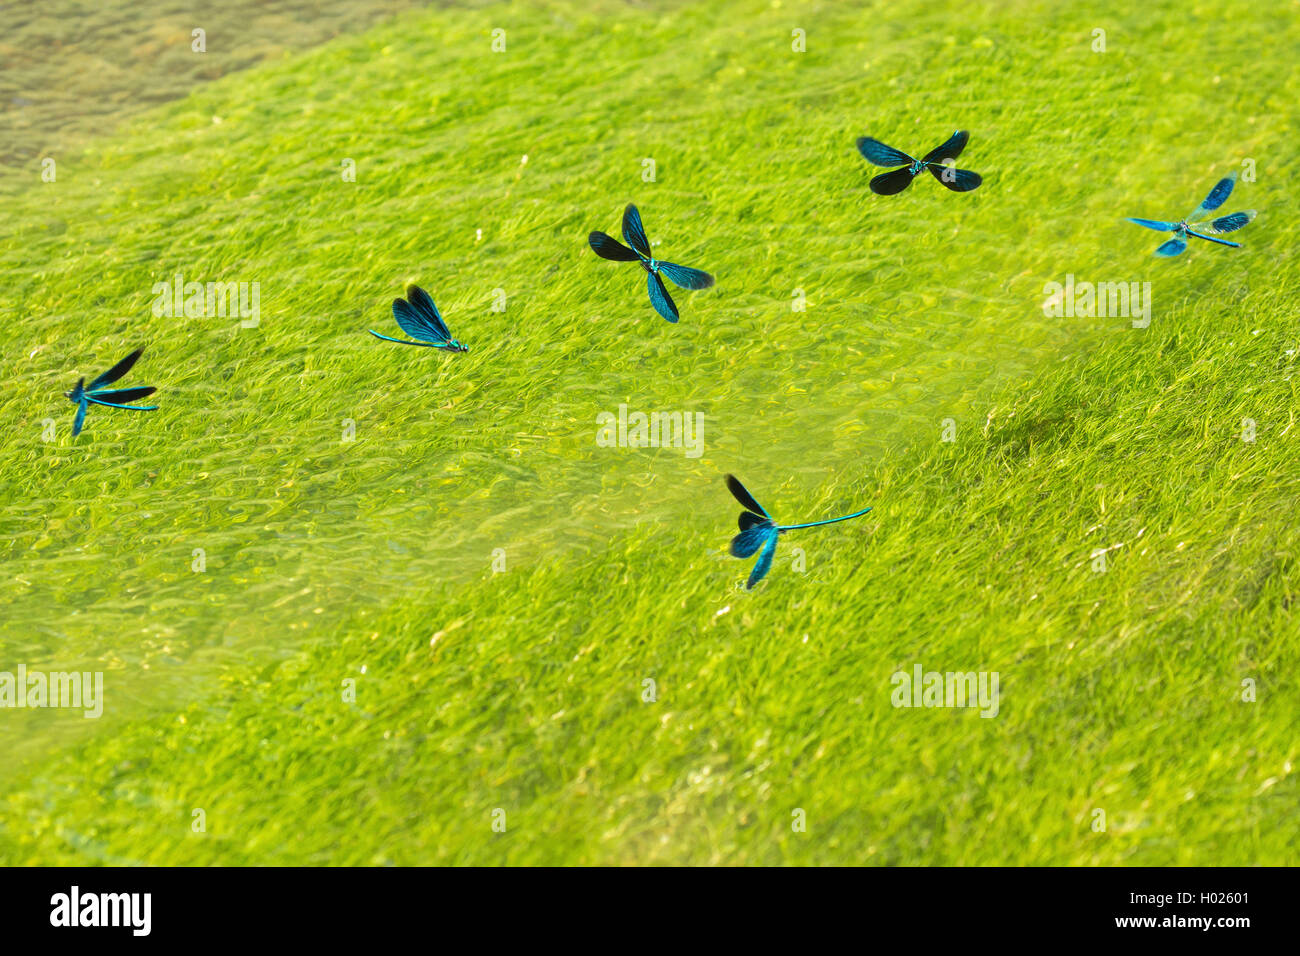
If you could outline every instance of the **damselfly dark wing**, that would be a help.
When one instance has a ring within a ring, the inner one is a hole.
[[[407,290],[407,299],[417,315],[444,340],[451,340],[451,335],[447,326],[436,306],[426,291],[415,285],[410,285]]]
[[[1221,207],[1231,194],[1238,175],[1234,172],[1221,180],[1215,185],[1202,203],[1188,216],[1187,221],[1193,223],[1203,218],[1211,212]]]
[[[927,163],[945,163],[958,157],[965,147],[969,139],[969,132],[964,130],[956,130],[947,141],[924,156],[923,161]]]
[[[635,251],[629,248],[603,232],[596,231],[589,234],[588,240],[591,247],[602,258],[615,261],[636,261],[640,258]]]
[[[1179,255],[1187,248],[1187,242],[1183,237],[1177,236],[1164,243],[1155,250],[1156,255],[1164,257],[1173,257]]]
[[[927,167],[932,174],[945,186],[952,191],[963,192],[972,191],[982,184],[982,178],[978,173],[945,165],[936,166],[932,165]]]
[[[427,311],[418,309],[408,301],[398,298],[393,301],[392,306],[393,315],[398,325],[412,338],[441,345],[450,341],[450,335],[440,316],[430,317]]]
[[[910,165],[915,160],[911,156],[870,137],[862,137],[857,140],[857,147],[862,155],[870,162],[875,165],[887,167]]]
[[[646,259],[652,258],[649,243],[638,211],[634,204],[628,204],[625,210],[622,223],[622,228],[624,241],[642,257]]]
[[[778,536],[774,532],[766,542],[757,562],[751,572],[746,585],[747,589],[751,589],[765,577],[771,568],[778,540]]]
[[[143,348],[137,348],[117,363],[111,368],[93,380],[87,387],[87,391],[91,391],[99,387],[116,381],[128,372],[142,355]]]
[[[446,342],[447,338],[438,330],[429,326],[416,312],[406,300],[398,298],[392,302],[392,312],[397,323],[407,334],[416,339],[441,344]]]
[[[915,175],[909,167],[904,167],[876,176],[869,182],[869,188],[878,195],[894,195],[906,189],[911,183]]]
[[[82,430],[89,403],[83,398],[78,404],[73,426],[73,437],[79,435]]]
[[[748,510],[769,519],[771,517],[734,475],[728,474],[726,478],[727,487],[734,498]]]
[[[1214,219],[1204,227],[1205,231],[1214,234],[1222,234],[1237,231],[1250,223],[1257,215],[1256,210],[1245,210]]]
[[[969,132],[964,130],[956,130],[947,141],[929,152],[922,158],[929,170],[944,186],[953,191],[964,192],[973,190],[982,184],[982,177],[976,173],[949,165],[960,155],[969,140]]]
[[[648,292],[652,305],[659,314],[668,321],[675,323],[679,320],[679,313],[664,284],[659,275],[653,272],[648,272]]]
[[[87,397],[92,401],[113,403],[120,404],[135,401],[148,396],[156,392],[156,387],[137,387],[132,388],[113,390],[96,390],[89,392]]]
[[[712,287],[715,281],[713,276],[705,272],[673,263],[661,261],[658,264],[661,273],[669,278],[673,283],[682,288],[690,290],[697,290]]]
[[[746,558],[752,556],[770,538],[775,539],[776,531],[770,523],[766,523],[761,526],[752,527],[733,537],[728,550],[732,556],[739,558]]]

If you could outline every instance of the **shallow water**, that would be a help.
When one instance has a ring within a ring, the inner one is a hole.
[[[487,247],[522,232],[536,249],[536,272],[503,316],[489,311],[488,293],[502,278],[463,275],[415,250],[410,262],[438,268],[455,292],[438,303],[472,353],[454,358],[374,341],[364,329],[381,325],[389,286],[366,287],[367,305],[337,276],[309,300],[295,290],[308,277],[288,276],[263,299],[264,327],[251,334],[212,319],[174,324],[166,332],[202,342],[203,367],[169,368],[147,355],[127,384],[168,383],[148,423],[126,419],[132,413],[95,410],[77,448],[35,440],[47,414],[66,428],[72,407],[41,399],[14,426],[25,451],[0,510],[4,541],[4,663],[106,671],[114,706],[101,722],[47,711],[11,711],[0,724],[0,747],[19,760],[142,713],[166,719],[228,680],[245,680],[308,642],[366,627],[367,613],[398,603],[433,604],[441,590],[490,576],[495,555],[516,569],[572,553],[602,553],[627,529],[689,523],[700,529],[697,560],[716,560],[721,589],[737,585],[745,572],[722,557],[737,512],[719,477],[732,470],[776,513],[799,521],[881,503],[877,500],[806,501],[801,495],[840,474],[857,479],[887,455],[903,459],[912,443],[936,441],[944,418],[953,417],[962,433],[982,426],[991,390],[1127,324],[1124,320],[1050,319],[1039,308],[1043,278],[1030,263],[1014,276],[982,259],[979,203],[948,204],[928,248],[913,261],[867,229],[807,251],[785,245],[782,231],[827,209],[870,204],[862,175],[762,221],[743,206],[788,186],[779,167],[754,162],[748,194],[724,209],[730,241],[710,247],[719,289],[677,296],[684,320],[671,330],[646,306],[642,274],[607,263],[590,264],[612,299],[575,302],[546,288],[573,256],[573,211],[561,194],[534,195],[488,225]],[[5,78],[0,160],[27,169],[57,131],[71,149],[103,131],[105,118],[125,118],[205,80],[364,26],[402,4],[331,4],[299,25],[256,4],[225,9],[226,22],[263,38],[211,71],[177,50],[163,66],[150,51],[118,47],[114,70],[96,70],[100,34],[60,37],[64,67],[99,80],[70,88],[35,51],[52,30],[46,14],[18,20],[5,41],[26,56]],[[201,248],[211,221],[184,208],[155,234],[104,236],[53,205],[47,227],[78,246],[83,261],[117,267],[157,259],[166,274],[182,248]],[[602,448],[596,444],[597,416],[626,402],[633,411],[704,413],[704,454],[690,459],[677,449]],[[346,222],[324,201],[285,224],[281,241],[349,251],[434,241],[391,233],[361,218]],[[55,396],[70,384],[66,358],[22,340],[6,372],[32,395]],[[825,261],[852,293],[810,292],[807,311],[793,312],[791,291]],[[283,216],[272,196],[233,199],[227,229]],[[531,309],[563,318],[570,337],[539,341],[522,325]],[[577,163],[533,157],[529,175],[580,178]],[[646,219],[652,237],[689,231],[684,214]],[[157,42],[172,52],[183,13],[160,18]],[[725,276],[742,268],[760,271],[756,290],[728,289]],[[98,485],[79,501],[66,493],[94,467]],[[61,327],[76,321],[76,302],[41,320]],[[555,221],[552,246],[528,231],[536,221]],[[917,207],[932,209],[940,187],[926,180]],[[61,90],[40,102],[21,92],[33,83]],[[82,375],[105,363],[99,355],[76,357]],[[987,158],[979,167],[992,181],[1001,170]],[[145,314],[144,294],[122,314]],[[355,441],[344,441],[345,420],[355,421]],[[934,242],[952,248],[935,263]],[[180,427],[202,415],[202,430]]]
[[[57,495],[6,504],[2,521],[12,542],[8,567],[23,566],[6,588],[6,638],[7,659],[107,671],[115,720],[146,709],[162,714],[200,697],[226,674],[287,656],[304,641],[329,640],[342,627],[363,628],[366,609],[434,601],[441,588],[486,577],[502,551],[509,571],[572,552],[601,553],[614,537],[636,526],[688,522],[700,527],[699,556],[720,562],[737,509],[720,482],[722,472],[737,471],[768,506],[795,521],[880,503],[876,501],[805,502],[793,496],[836,473],[861,474],[878,458],[904,455],[907,437],[938,435],[943,417],[956,416],[963,430],[979,426],[970,413],[973,399],[1062,347],[1062,330],[1051,321],[1030,319],[1012,335],[973,339],[979,321],[949,316],[928,330],[878,327],[879,355],[860,357],[842,377],[820,374],[826,344],[769,355],[762,371],[737,372],[727,388],[707,401],[624,398],[634,410],[704,412],[703,456],[689,459],[680,449],[600,448],[596,444],[597,414],[618,412],[617,404],[576,380],[536,404],[503,443],[491,431],[479,439],[473,420],[455,425],[462,442],[441,461],[414,439],[428,422],[383,420],[360,414],[356,442],[345,444],[336,436],[347,410],[339,407],[306,426],[319,435],[314,448],[281,436],[249,436],[219,427],[180,450],[158,445],[138,451],[134,468],[155,475],[193,463],[189,477],[156,498],[121,485],[87,517]],[[22,755],[86,731],[83,720],[27,710],[0,725],[0,744]],[[507,399],[486,399],[471,417],[524,417]],[[109,447],[120,424],[101,415],[85,434]],[[762,404],[751,399],[765,381],[800,383],[774,389]],[[741,572],[730,565],[717,568],[720,583],[738,584]],[[67,449],[50,448],[44,455],[72,468]],[[192,571],[195,548],[203,548],[207,570]],[[446,623],[430,615],[430,635]],[[967,338],[960,354],[949,343]],[[111,474],[112,457],[98,465]]]
[[[183,0],[146,0],[142,2],[55,0],[5,3],[0,48],[0,169],[23,170],[37,165],[42,156],[67,153],[151,106],[184,96],[200,84],[322,43],[339,34],[363,30],[384,18],[426,4],[410,0],[269,0],[233,0],[199,10]],[[204,30],[204,53],[195,52],[195,29]]]

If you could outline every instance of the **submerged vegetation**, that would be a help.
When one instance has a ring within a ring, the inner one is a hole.
[[[1300,637],[1296,622],[1296,218],[1281,214],[1294,161],[1296,17],[1238,4],[1110,4],[1068,23],[1049,2],[968,5],[960,21],[919,0],[872,7],[727,0],[694,17],[604,0],[426,9],[211,82],[59,158],[55,183],[2,181],[9,228],[0,238],[6,378],[0,476],[1,669],[104,672],[102,717],[39,708],[0,711],[0,859],[7,863],[281,864],[490,863],[1277,864],[1295,860]],[[1260,212],[1246,248],[1163,261],[1122,217],[1214,181],[1247,159],[1259,174],[1236,188]],[[611,228],[635,201],[676,260],[707,266],[717,285],[679,298],[682,321],[669,325],[586,242],[592,227]],[[855,140],[936,143],[959,127],[973,132],[964,156],[984,183],[963,196],[935,186],[877,197]],[[871,513],[790,541],[761,587],[745,591],[746,566],[726,554],[736,525],[727,471],[797,518]],[[66,389],[145,342],[158,412],[102,414],[73,442]],[[369,336],[409,282],[426,287],[472,352],[386,347]],[[155,283],[258,282],[258,320],[153,309]],[[1145,319],[1058,310],[1043,291],[1076,276],[1148,287]],[[700,452],[596,440],[630,409],[705,422]],[[976,675],[997,706],[932,706],[897,689],[915,674]],[[1177,50],[1197,50],[1209,72],[1178,70]]]

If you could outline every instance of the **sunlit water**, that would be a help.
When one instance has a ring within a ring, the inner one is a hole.
[[[0,723],[0,747],[17,763],[89,732],[111,732],[112,721],[148,714],[162,720],[217,687],[223,675],[267,666],[309,641],[333,639],[342,628],[363,626],[364,613],[401,602],[432,603],[441,590],[485,577],[501,552],[510,568],[528,567],[558,555],[599,552],[631,528],[687,524],[699,529],[698,555],[719,555],[720,588],[742,573],[721,559],[737,511],[718,479],[725,471],[738,471],[761,498],[796,521],[816,518],[774,490],[817,487],[833,474],[865,474],[872,459],[904,454],[909,442],[936,440],[944,417],[955,416],[963,429],[980,427],[980,397],[1078,343],[1088,324],[1048,319],[1034,306],[1039,280],[971,272],[957,291],[856,308],[852,330],[819,328],[819,302],[793,313],[785,289],[740,306],[681,294],[683,363],[678,391],[655,348],[570,361],[540,345],[522,367],[497,373],[486,363],[462,383],[464,398],[439,394],[423,420],[390,421],[326,389],[318,415],[291,434],[250,430],[245,406],[225,407],[229,392],[192,393],[188,406],[209,422],[205,435],[178,446],[151,420],[159,440],[134,458],[146,468],[143,486],[119,487],[109,437],[95,465],[108,477],[93,509],[59,496],[58,470],[75,466],[59,443],[40,450],[50,472],[31,476],[32,495],[3,503],[0,519],[7,540],[3,668],[105,670],[114,706],[101,723],[53,711],[10,711]],[[31,94],[6,89],[3,163],[31,162],[46,134],[31,116],[73,125],[69,137],[88,136],[127,99],[136,105],[175,95],[185,86],[142,54],[140,71],[127,64],[55,113],[32,111]],[[694,459],[679,449],[602,448],[596,443],[597,416],[625,401],[633,411],[704,413],[703,454]],[[378,344],[363,334],[318,343],[276,343],[274,361],[286,368],[337,369]],[[692,322],[749,326],[755,313],[769,315],[771,340],[744,350],[689,354]],[[662,322],[645,306],[642,277],[628,270],[626,307],[573,321],[635,322],[650,342],[662,334]],[[327,4],[314,35],[286,33],[307,44],[364,24],[394,4]],[[5,42],[33,49],[51,28],[40,16],[17,23]],[[427,428],[454,429],[457,441],[433,461],[419,438]],[[479,312],[460,312],[453,330],[484,354],[492,345],[473,340]],[[93,409],[86,443],[128,424]],[[395,380],[411,375],[413,356],[394,354]],[[269,39],[265,50],[226,67],[248,66],[278,49]],[[1010,303],[1024,316],[1014,327],[998,319]],[[519,393],[540,385],[527,413],[521,415]],[[355,441],[344,441],[342,421],[356,420]],[[170,477],[162,494],[147,490],[162,474]],[[149,381],[147,361],[130,383]],[[842,501],[843,511],[879,501]],[[226,17],[256,16],[255,4]],[[20,427],[35,430],[44,410]],[[148,95],[150,78],[169,77]],[[198,70],[186,82],[211,78]]]

